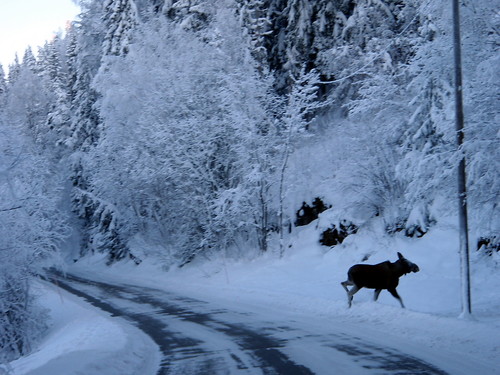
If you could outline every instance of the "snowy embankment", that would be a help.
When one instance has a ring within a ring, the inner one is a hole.
[[[82,374],[121,375],[125,374],[136,375],[155,374],[159,365],[160,355],[159,350],[152,340],[146,334],[119,318],[113,318],[88,304],[76,297],[45,282],[41,282],[35,285],[40,304],[48,309],[50,317],[49,327],[43,339],[31,354],[10,363],[7,374],[22,375],[71,375]]]
[[[295,314],[305,320],[320,324],[336,323],[359,328],[366,336],[381,339],[389,345],[404,342],[406,351],[415,348],[414,354],[424,359],[427,355],[435,363],[438,358],[442,368],[453,374],[465,373],[460,364],[473,363],[486,374],[500,374],[500,278],[492,258],[480,258],[477,253],[472,253],[473,320],[458,319],[461,311],[460,286],[460,261],[458,253],[458,237],[453,225],[441,225],[420,239],[410,239],[403,236],[389,237],[380,235],[382,229],[375,226],[348,238],[340,247],[328,248],[319,245],[317,222],[305,227],[296,229],[292,244],[282,259],[270,253],[249,261],[232,261],[228,257],[202,262],[166,272],[162,271],[157,262],[147,260],[137,267],[133,262],[116,264],[110,268],[102,265],[102,261],[94,257],[76,263],[70,270],[83,276],[117,282],[140,284],[214,302],[233,310],[268,311],[279,321],[279,311]],[[420,266],[421,272],[401,277],[398,290],[408,309],[401,309],[398,302],[386,291],[382,292],[378,302],[373,302],[373,290],[363,289],[355,295],[353,307],[347,310],[346,295],[340,284],[346,277],[346,271],[350,266],[367,258],[366,263],[372,264],[387,260],[397,261],[396,251],[401,251],[407,258]]]

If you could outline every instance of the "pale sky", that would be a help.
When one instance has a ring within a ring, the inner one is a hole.
[[[46,40],[51,40],[57,31],[64,30],[68,21],[74,20],[79,12],[78,6],[71,0],[0,0],[0,64],[2,64],[5,72],[7,72],[9,64],[13,62],[16,51],[21,60],[28,45],[32,46],[33,54],[37,54],[39,46],[43,46]]]

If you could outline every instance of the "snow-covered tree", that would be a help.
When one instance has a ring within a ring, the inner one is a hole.
[[[23,129],[24,132],[29,133],[38,144],[42,145],[46,145],[48,135],[44,127],[47,115],[49,111],[54,98],[53,93],[51,93],[42,77],[28,65],[20,64],[16,69],[16,78],[11,82],[9,78],[8,93],[6,99],[5,114],[10,118],[10,123]]]
[[[17,53],[16,52],[14,61],[10,64],[9,63],[8,76],[8,82],[11,84],[15,83],[16,80],[19,74],[21,67]]]
[[[451,51],[451,24],[449,4],[436,3],[413,8],[411,22],[406,24],[394,42],[386,48],[392,57],[388,66],[373,70],[380,62],[381,53],[372,61],[373,66],[363,68],[366,75],[359,83],[358,99],[349,103],[350,118],[355,120],[353,127],[362,126],[366,141],[362,140],[363,136],[356,136],[364,152],[359,154],[354,150],[360,182],[351,182],[360,194],[359,203],[373,204],[373,212],[384,217],[390,230],[405,230],[408,235],[423,235],[435,221],[436,203],[441,199],[447,199],[456,195],[454,178],[455,166],[462,150],[456,153],[452,87],[452,75],[449,67],[453,65]],[[489,13],[484,4],[482,8],[483,15],[476,14],[467,7],[463,8],[466,14],[463,32],[465,44],[472,46],[464,49],[465,80],[468,90],[464,90],[471,110],[466,115],[466,133],[470,137],[466,146],[468,159],[470,159],[469,184],[472,190],[469,201],[474,216],[479,212],[482,218],[487,211],[491,216],[497,209],[498,196],[489,188],[497,185],[497,180],[490,171],[498,155],[493,145],[497,139],[494,128],[495,118],[493,92],[498,89],[490,78],[495,65],[488,38],[492,36],[490,23],[484,21]],[[478,196],[484,197],[483,205],[476,206]],[[371,157],[362,161],[363,154],[367,149]],[[392,50],[398,45],[405,46],[406,51]],[[362,180],[378,181],[367,185]],[[375,144],[372,139],[382,140]],[[486,220],[491,225],[495,220]],[[482,163],[487,160],[488,166]],[[491,229],[484,232],[492,233]],[[483,72],[488,72],[481,78]]]
[[[153,219],[164,234],[171,233],[168,237],[171,247],[175,249],[177,244],[181,263],[189,260],[193,253],[203,246],[203,234],[210,219],[208,196],[220,183],[217,169],[212,158],[217,155],[216,147],[224,146],[213,141],[217,130],[218,105],[213,92],[218,86],[210,57],[215,53],[207,44],[198,40],[196,35],[170,25],[168,21],[158,21],[155,32],[148,30],[141,36],[142,44],[136,49],[132,47],[125,59],[114,61],[106,71],[101,71],[98,83],[100,92],[104,95],[101,104],[101,113],[106,124],[105,136],[96,151],[95,156],[99,163],[110,167],[98,169],[99,175],[96,180],[104,179],[103,172],[112,174],[114,183],[99,187],[100,195],[120,209],[119,216],[127,218],[129,230],[134,230],[134,224],[154,228],[148,222]],[[119,192],[122,184],[137,192],[134,196],[127,191]],[[117,95],[128,99],[117,102]],[[141,214],[138,218],[132,209]],[[110,150],[114,158],[108,157]]]
[[[38,73],[38,63],[32,51],[32,47],[28,47],[25,51],[22,61],[22,65],[30,70],[35,73]]]
[[[225,112],[225,118],[221,120],[229,124],[230,133],[226,134],[226,140],[231,146],[234,157],[231,168],[231,183],[218,191],[213,208],[213,222],[226,249],[251,243],[261,251],[267,251],[269,247],[270,234],[277,229],[277,189],[276,178],[278,171],[276,164],[281,155],[277,150],[282,140],[278,122],[278,117],[283,106],[283,100],[275,93],[272,74],[262,65],[261,56],[257,55],[254,30],[247,29],[247,33],[240,33],[241,12],[239,22],[235,17],[236,12],[233,8],[225,9],[221,6],[215,19],[215,26],[221,38],[217,44],[222,58],[232,63],[225,66],[221,78],[220,96]],[[247,6],[259,6],[248,1]]]
[[[248,50],[240,48],[245,43],[234,15],[234,10],[221,7],[219,17],[201,36],[164,19],[143,27],[139,38],[142,42],[131,47],[129,54],[100,74],[99,89],[104,95],[101,104],[101,112],[106,124],[105,138],[96,150],[99,164],[108,166],[105,173],[113,182],[102,187],[102,196],[112,201],[115,207],[120,207],[120,215],[128,225],[121,233],[135,234],[141,228],[150,234],[149,238],[162,238],[163,246],[171,253],[172,261],[182,265],[201,253],[209,254],[217,249],[233,246],[238,237],[256,239],[256,210],[250,206],[256,203],[259,194],[264,198],[257,182],[249,183],[248,177],[254,172],[256,166],[248,158],[248,154],[265,159],[269,151],[259,154],[265,147],[272,148],[277,144],[257,144],[258,135],[273,132],[266,123],[271,123],[271,112],[266,107],[271,105],[273,95],[269,80],[263,80]],[[121,190],[122,185],[129,186],[135,193]],[[129,97],[117,106],[117,97]],[[104,180],[105,176],[101,174],[95,180]],[[268,173],[261,164],[261,173]],[[114,158],[107,157],[111,149]]]
[[[102,48],[104,37],[106,33],[105,26],[102,21],[104,14],[102,2],[93,1],[82,3],[83,8],[80,17],[80,21],[73,24],[69,31],[69,40],[66,59],[68,63],[68,81],[70,85],[71,111],[72,115],[69,136],[65,143],[71,151],[86,151],[97,142],[101,130],[101,126],[98,109],[95,105],[99,95],[93,87],[92,82],[102,63]]]
[[[240,23],[249,39],[249,47],[253,56],[263,68],[268,68],[267,65],[269,57],[267,48],[266,47],[266,40],[272,32],[271,27],[271,21],[268,14],[266,1],[262,0],[238,0],[238,10]]]
[[[0,97],[3,97],[5,94],[7,89],[5,73],[3,67],[1,63],[0,65]]]
[[[107,31],[103,43],[103,54],[118,56],[127,54],[132,38],[132,32],[138,22],[138,12],[134,0],[107,0],[104,4],[104,19],[103,21]]]
[[[469,212],[473,238],[478,237],[488,238],[492,240],[497,236],[496,246],[499,240],[497,235],[500,231],[500,206],[500,180],[498,171],[500,170],[499,131],[499,99],[498,94],[500,84],[498,80],[500,63],[498,51],[500,44],[500,17],[498,11],[498,3],[494,1],[486,1],[480,3],[466,2],[462,8],[464,87],[465,113],[465,138],[464,151],[467,163],[468,193]]]
[[[0,111],[0,192],[2,199],[0,207],[0,282],[0,363],[12,360],[29,352],[34,341],[39,335],[46,322],[43,313],[36,305],[31,288],[32,281],[43,271],[43,267],[52,264],[58,255],[58,247],[68,232],[64,216],[57,208],[60,197],[59,179],[53,175],[47,161],[39,152],[39,148],[20,132],[20,127],[10,121],[10,116]]]
[[[327,49],[318,48],[317,65],[329,84],[325,86],[334,99],[335,109],[339,111],[351,100],[358,98],[358,89],[365,79],[376,77],[382,74],[391,74],[398,65],[407,63],[413,52],[412,46],[418,38],[417,31],[420,19],[416,13],[416,9],[419,3],[412,0],[405,1],[391,0],[377,0],[358,2],[342,2],[334,11],[335,18],[326,28],[332,32],[334,38],[330,38],[332,45]],[[333,12],[329,7],[324,11]]]
[[[205,0],[165,0],[162,10],[163,14],[170,20],[185,30],[200,31],[204,29],[208,24],[212,15],[215,3],[211,1]]]
[[[450,115],[451,97],[451,76],[448,68],[452,57],[445,45],[451,43],[442,27],[446,25],[446,13],[440,4],[433,6],[432,13],[428,8],[422,9],[409,20],[394,41],[386,45],[387,50],[377,54],[371,65],[364,69],[365,76],[359,84],[358,99],[349,103],[351,118],[358,116],[366,130],[365,150],[370,150],[371,158],[360,162],[359,176],[374,182],[364,187],[362,196],[372,205],[374,213],[384,217],[389,231],[405,230],[408,235],[420,235],[426,232],[433,221],[431,208],[437,197],[451,194],[442,188],[451,185],[446,182],[452,173],[449,162],[454,140],[453,120]],[[397,49],[398,44],[412,49],[401,52]],[[381,138],[381,144],[374,144],[371,140]]]
[[[48,90],[53,94],[54,98],[49,112],[46,119],[45,129],[47,141],[47,148],[54,150],[54,157],[61,158],[62,146],[68,139],[71,120],[70,104],[71,105],[69,92],[67,72],[63,68],[63,59],[66,57],[60,55],[58,48],[62,41],[57,37],[51,42],[46,44],[40,51],[38,64],[40,73],[45,80]]]
[[[304,68],[298,77],[294,79],[293,85],[291,91],[287,97],[283,113],[280,118],[283,145],[280,158],[279,187],[279,208],[278,215],[279,219],[280,241],[280,254],[283,255],[284,249],[284,220],[285,210],[284,206],[286,192],[285,187],[286,174],[290,155],[293,151],[293,147],[297,143],[299,135],[307,131],[309,126],[314,118],[316,110],[321,108],[322,104],[318,98],[318,93],[320,80],[317,72],[313,70],[307,73]]]
[[[64,143],[70,153],[69,160],[71,173],[69,177],[73,185],[71,193],[73,211],[80,220],[80,236],[82,240],[80,254],[84,255],[89,252],[100,251],[108,252],[111,260],[121,259],[126,256],[127,251],[116,233],[116,220],[112,214],[114,210],[108,203],[100,197],[93,179],[92,163],[88,155],[98,143],[102,136],[103,126],[97,103],[100,96],[93,84],[95,78],[103,62],[103,44],[108,43],[108,48],[120,46],[124,47],[128,42],[129,28],[115,28],[116,25],[105,24],[104,19],[109,23],[114,11],[120,12],[120,2],[106,2],[108,13],[101,2],[89,2],[80,16],[81,21],[74,24],[69,33],[70,41],[67,49],[68,73],[70,85],[69,96],[71,100],[71,123],[69,129],[69,134]],[[122,52],[117,50],[108,53]],[[106,26],[111,28],[107,31]]]

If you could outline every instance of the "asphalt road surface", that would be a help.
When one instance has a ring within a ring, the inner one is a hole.
[[[326,329],[312,329],[287,315],[272,317],[262,315],[254,311],[247,312],[237,309],[220,308],[209,302],[186,297],[162,290],[138,286],[94,281],[72,275],[54,274],[50,279],[60,287],[83,298],[96,307],[129,321],[150,336],[160,348],[162,355],[161,367],[157,374],[181,375],[258,374],[300,375],[317,374],[321,375],[396,374],[414,374],[443,375],[447,373],[433,365],[404,352],[369,341],[357,335],[333,330],[330,326]]]

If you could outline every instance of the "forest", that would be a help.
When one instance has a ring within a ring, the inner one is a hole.
[[[26,354],[44,327],[44,313],[35,304],[29,286],[45,268],[98,253],[106,254],[107,264],[155,258],[168,270],[221,256],[246,260],[268,253],[283,256],[295,228],[321,215],[328,217],[330,226],[318,240],[328,246],[337,244],[375,218],[383,220],[387,235],[402,233],[410,237],[422,237],[443,217],[456,215],[458,205],[456,167],[463,157],[466,161],[471,251],[499,252],[500,152],[499,142],[500,12],[497,0],[462,0],[461,14],[465,116],[465,144],[457,148],[454,116],[452,18],[450,1],[412,0],[78,0],[82,12],[66,31],[35,51],[30,47],[8,67],[0,67],[0,312],[0,342],[0,363]]]

